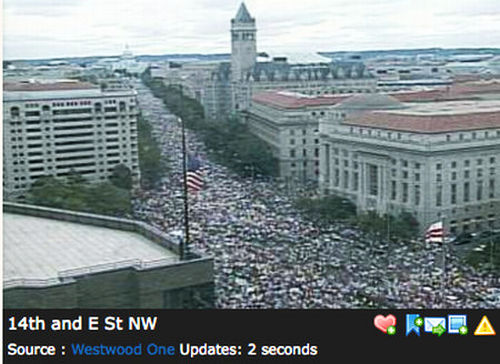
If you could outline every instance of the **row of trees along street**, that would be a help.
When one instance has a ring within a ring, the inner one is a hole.
[[[191,129],[198,135],[208,148],[211,158],[230,169],[241,176],[276,176],[278,161],[272,154],[267,144],[263,141],[249,132],[247,125],[241,123],[234,117],[221,120],[207,120],[204,116],[203,108],[199,102],[182,94],[179,86],[167,86],[160,80],[152,79],[148,69],[142,75],[143,83],[150,88],[155,96],[161,99],[172,113],[183,119],[187,128]]]

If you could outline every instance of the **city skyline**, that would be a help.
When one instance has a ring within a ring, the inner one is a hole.
[[[4,59],[41,59],[45,58],[120,55],[127,44],[135,54],[204,53],[230,53],[229,30],[229,21],[236,13],[241,0],[189,0],[174,4],[175,8],[168,2],[149,0],[120,2],[116,0],[101,2],[94,0],[69,1],[63,0],[5,0],[4,5],[3,50]],[[497,28],[500,23],[500,3],[491,0],[471,1],[441,1],[437,3],[427,0],[420,2],[417,9],[410,0],[336,1],[317,0],[312,3],[278,0],[271,2],[259,0],[247,0],[245,3],[251,15],[257,19],[258,38],[257,51],[350,51],[441,47],[446,48],[462,47],[467,48],[496,47],[500,46],[500,33]]]

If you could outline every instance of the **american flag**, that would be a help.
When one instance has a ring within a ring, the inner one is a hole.
[[[443,223],[441,220],[430,225],[425,234],[425,242],[432,242],[443,243],[444,239],[444,232]]]
[[[203,181],[203,177],[201,169],[201,164],[198,158],[194,156],[188,156],[187,171],[187,186],[189,191],[195,193],[201,190],[203,186],[204,182]]]

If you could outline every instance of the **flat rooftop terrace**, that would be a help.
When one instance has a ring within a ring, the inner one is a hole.
[[[4,288],[19,286],[48,286],[54,284],[60,284],[62,279],[85,274],[110,271],[123,268],[144,269],[172,264],[179,261],[178,254],[137,232],[60,220],[45,217],[3,212],[3,274]]]
[[[421,116],[436,115],[450,115],[473,114],[495,112],[500,112],[500,100],[462,100],[458,101],[448,101],[419,103],[406,103],[405,106],[408,106],[404,109],[393,110],[373,111],[376,112],[390,113],[404,115],[417,115]]]

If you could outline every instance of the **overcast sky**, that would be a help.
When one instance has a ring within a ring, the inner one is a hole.
[[[230,53],[229,27],[231,18],[236,14],[241,0],[3,0],[3,59],[19,59],[101,55],[106,56],[122,54],[126,43],[134,54],[203,53]],[[245,0],[247,7],[257,23],[257,47],[259,51],[324,51],[390,49],[440,47],[500,47],[500,0]]]

